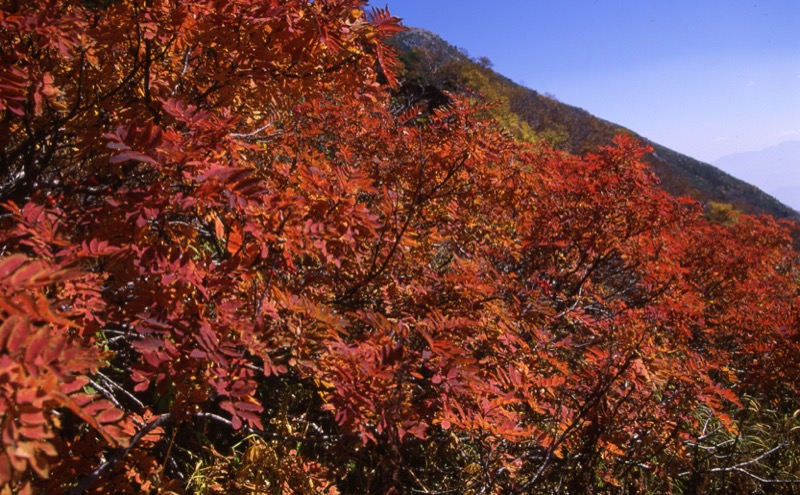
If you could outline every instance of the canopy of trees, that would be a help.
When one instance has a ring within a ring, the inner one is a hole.
[[[665,194],[641,159],[644,149],[624,135],[584,157],[515,142],[497,122],[487,119],[482,101],[452,95],[445,107],[400,104],[390,96],[399,62],[384,41],[401,27],[383,8],[365,12],[362,0],[2,0],[0,29],[0,493],[394,494],[428,493],[729,493],[733,490],[791,493],[800,478],[798,395],[800,368],[800,262],[791,245],[790,224],[742,215],[720,224],[707,222],[696,203]]]

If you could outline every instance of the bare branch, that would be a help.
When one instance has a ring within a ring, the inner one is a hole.
[[[236,138],[247,138],[252,137],[262,132],[274,124],[270,122],[265,125],[249,133],[230,133],[229,136]]]
[[[781,443],[752,459],[727,467],[719,467],[701,471],[701,473],[714,473],[737,472],[747,475],[753,479],[763,483],[773,483],[796,484],[800,484],[800,479],[791,480],[773,479],[764,478],[748,471],[743,467],[756,464],[768,456],[776,452],[786,445],[786,443]],[[677,475],[680,477],[686,477],[692,475],[694,471],[685,471]]]

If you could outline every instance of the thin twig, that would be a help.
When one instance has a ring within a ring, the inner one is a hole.
[[[128,446],[117,450],[113,455],[90,474],[83,478],[67,495],[81,495],[85,491],[104,474],[127,455],[146,434],[171,420],[171,415],[167,413],[159,416],[141,429],[132,437]]]
[[[702,473],[711,473],[738,472],[744,474],[762,483],[800,484],[800,479],[790,480],[774,480],[763,478],[748,471],[744,467],[757,463],[786,445],[785,443],[781,443],[770,449],[764,452],[760,455],[752,459],[731,466],[714,468],[702,471]],[[685,477],[693,474],[692,471],[686,471],[678,474],[679,477]]]
[[[102,379],[104,383],[119,391],[124,395],[130,400],[135,403],[140,410],[146,409],[144,405],[138,398],[121,386],[115,382],[110,378],[101,372],[97,372],[98,377]]]
[[[270,127],[274,123],[270,122],[265,125],[249,133],[230,133],[229,136],[237,138],[245,138],[252,137],[256,135]]]
[[[245,426],[241,430],[249,434],[254,434],[266,439],[278,440],[292,442],[319,443],[341,439],[344,435],[321,435],[311,436],[289,435],[283,435]],[[213,413],[199,412],[194,414],[195,417],[209,419],[223,424],[233,429],[232,421]]]

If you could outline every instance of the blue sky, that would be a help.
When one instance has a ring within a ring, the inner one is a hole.
[[[494,63],[495,70],[527,86],[626,127],[672,149],[709,162],[729,154],[762,149],[785,141],[800,140],[800,0],[415,0],[389,0],[374,4],[387,7],[408,25],[429,29],[475,57],[486,56]]]

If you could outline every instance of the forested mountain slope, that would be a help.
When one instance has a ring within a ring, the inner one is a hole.
[[[644,157],[661,180],[661,187],[675,196],[687,195],[712,208],[714,204],[728,204],[743,212],[753,214],[768,214],[776,218],[800,219],[800,214],[757,188],[726,173],[715,167],[669,149],[638,135],[634,132],[590,114],[584,110],[561,102],[520,85],[493,71],[486,59],[473,60],[462,51],[452,46],[435,34],[423,29],[411,28],[390,40],[398,49],[406,68],[404,94],[421,96],[440,90],[463,93],[472,89],[493,104],[492,114],[518,138],[533,141],[544,141],[558,149],[580,154],[606,144],[618,133],[630,134],[654,149]]]

